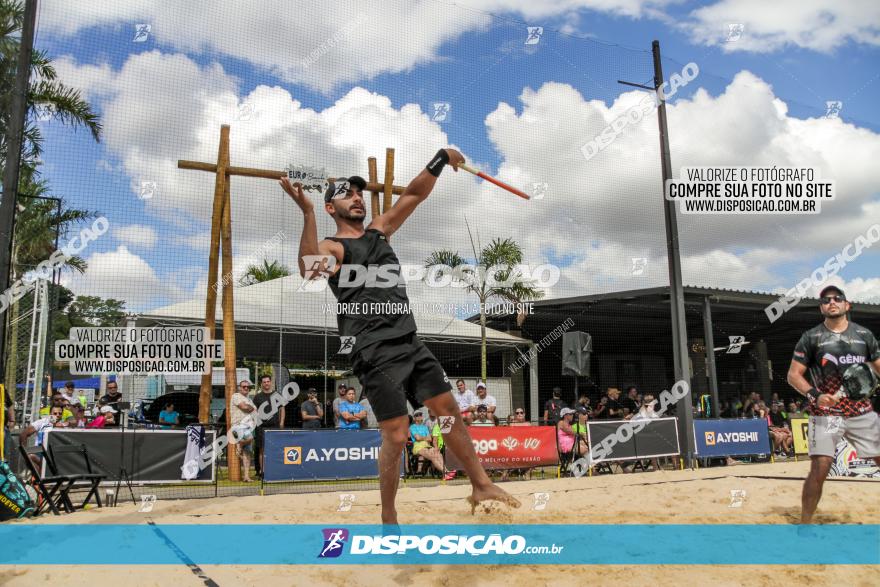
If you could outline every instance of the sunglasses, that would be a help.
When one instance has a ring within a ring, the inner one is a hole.
[[[827,305],[833,301],[837,303],[841,303],[846,301],[845,297],[841,295],[837,295],[833,296],[826,296],[821,298],[820,301],[822,305]]]
[[[518,410],[514,412],[516,413],[514,414],[524,414],[524,411],[520,410]]]

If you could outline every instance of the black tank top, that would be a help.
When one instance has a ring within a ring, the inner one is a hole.
[[[329,278],[328,283],[337,300],[337,320],[339,336],[355,336],[353,354],[376,342],[402,337],[416,331],[416,324],[410,309],[405,284],[397,285],[400,280],[400,263],[384,234],[376,229],[368,229],[360,238],[344,238],[328,237],[328,239],[342,244],[344,251],[342,266],[338,272]],[[357,273],[350,268],[346,271],[346,265],[369,268],[356,270],[365,278],[353,278]],[[340,284],[341,275],[347,271],[347,283]]]

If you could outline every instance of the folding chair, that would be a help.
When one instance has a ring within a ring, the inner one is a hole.
[[[37,507],[34,516],[39,515],[48,509],[55,515],[60,515],[59,508],[63,508],[68,514],[74,510],[67,493],[75,481],[69,476],[62,476],[54,475],[42,477],[38,468],[31,458],[32,455],[38,457],[44,462],[48,462],[49,457],[43,447],[38,445],[34,447],[19,446],[20,453],[31,476],[31,484],[38,493]]]
[[[640,470],[644,472],[648,470],[644,460],[640,459],[636,459],[633,465],[632,471],[633,473],[637,470]],[[650,459],[648,462],[650,465]]]
[[[430,476],[435,477],[443,476],[434,467],[432,463],[427,459],[413,452],[413,443],[407,440],[406,451],[408,471],[408,476],[412,478],[419,476],[423,478]]]
[[[79,505],[73,504],[73,509],[84,509],[86,505],[90,502],[93,496],[98,507],[103,507],[100,499],[99,484],[106,479],[106,475],[94,472],[91,465],[85,445],[81,444],[80,445],[53,446],[49,448],[51,458],[47,461],[47,465],[52,469],[53,474],[58,475],[58,455],[73,454],[78,453],[83,459],[86,473],[78,473],[69,477],[76,478],[74,483],[89,483],[89,490],[84,499]],[[74,489],[75,485],[72,485],[70,489]]]
[[[570,451],[566,452],[559,452],[559,472],[558,477],[567,476],[571,473],[568,471],[568,467],[573,461],[575,452],[574,447]]]
[[[405,447],[405,474],[407,478],[414,478],[418,469],[419,457],[413,453],[412,449],[413,447],[413,443],[411,439],[407,439]]]
[[[594,465],[594,470],[597,474],[600,473],[605,473],[612,474],[614,473],[610,462],[606,461],[602,461]]]

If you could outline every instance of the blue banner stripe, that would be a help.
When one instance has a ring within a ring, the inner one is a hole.
[[[378,477],[378,455],[382,442],[379,430],[368,429],[364,430],[266,430],[264,437],[264,480],[268,482],[299,480],[330,480]],[[404,462],[401,458],[401,476],[404,472]]]
[[[182,559],[191,564],[572,564],[584,565],[603,564],[702,564],[706,565],[765,564],[880,564],[880,525],[828,525],[816,526],[746,525],[412,525],[391,532],[380,525],[55,525],[31,525],[18,523],[0,527],[0,564],[181,564]],[[107,557],[105,550],[81,549],[82,544],[113,544],[113,557]]]
[[[770,454],[770,444],[769,429],[766,419],[696,419],[694,423],[694,432],[696,452],[700,457],[712,457],[736,455]]]

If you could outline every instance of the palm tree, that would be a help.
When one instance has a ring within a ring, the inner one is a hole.
[[[264,259],[261,264],[253,264],[249,265],[239,281],[240,286],[246,286],[273,280],[291,275],[290,269],[284,265],[274,260],[270,263],[268,260]]]
[[[20,199],[16,219],[12,258],[12,281],[19,278],[45,260],[54,252],[56,236],[60,240],[65,238],[74,225],[96,218],[97,213],[66,206],[62,197],[58,206],[53,200],[39,199],[47,193],[48,186],[44,180],[27,181],[19,192]],[[64,267],[83,273],[86,268],[86,261],[77,255],[67,259]]]
[[[38,177],[43,138],[37,119],[48,117],[74,129],[85,127],[96,141],[100,141],[102,126],[96,114],[80,92],[59,82],[51,59],[45,51],[34,50],[31,59],[31,74],[27,97],[28,117],[24,126],[21,159],[21,168],[18,193],[24,196],[40,196],[48,192],[48,185]],[[92,217],[94,213],[66,208],[58,215],[50,202],[25,198],[18,202],[21,207],[13,235],[12,280],[17,279],[49,256],[54,249],[56,235],[60,238],[75,223]],[[9,127],[15,76],[24,18],[24,4],[19,0],[0,0],[0,128],[5,129]],[[7,389],[15,389],[16,380],[18,309],[17,303],[10,308],[9,348],[6,375]],[[7,157],[6,132],[0,134],[0,176],[5,168]],[[81,258],[75,257],[67,261],[66,266],[80,272],[85,271],[85,263]]]
[[[452,279],[464,284],[464,290],[477,296],[480,303],[481,349],[481,378],[485,381],[487,374],[486,319],[486,307],[489,302],[497,300],[516,304],[522,302],[539,299],[544,296],[544,292],[534,286],[534,280],[524,279],[520,276],[515,276],[516,266],[523,262],[522,248],[512,239],[494,239],[485,247],[478,248],[468,224],[468,231],[475,262],[470,263],[457,252],[445,249],[432,252],[424,262],[425,267],[429,269],[438,266],[445,266],[452,269]],[[517,322],[520,326],[525,318],[525,312],[518,311]],[[491,270],[495,280],[486,280]],[[443,277],[443,270],[435,272],[438,277]],[[464,270],[469,265],[474,266],[474,271]]]
[[[50,58],[44,50],[33,50],[31,62],[31,73],[27,101],[29,114],[24,130],[22,150],[22,178],[25,174],[25,167],[29,167],[32,174],[37,175],[37,166],[42,149],[43,138],[37,122],[38,117],[49,117],[75,129],[85,127],[96,141],[100,141],[102,126],[97,115],[83,97],[80,91],[66,86],[57,80],[57,73]],[[0,0],[0,128],[8,128],[20,40],[24,16],[24,4],[19,0]],[[0,136],[0,171],[4,167],[7,155],[6,136],[3,132]]]
[[[18,280],[50,256],[54,252],[56,239],[63,239],[74,225],[92,218],[97,214],[88,211],[65,207],[63,198],[60,203],[60,214],[54,201],[38,198],[47,194],[48,186],[44,180],[34,178],[34,174],[29,172],[22,179],[20,186],[19,201],[12,247],[11,272],[11,282]],[[20,300],[16,300],[10,307],[10,318],[7,323],[9,344],[7,357],[6,380],[7,389],[15,389],[18,368],[23,356],[19,356]],[[85,260],[78,256],[71,256],[60,269],[69,269],[83,274],[87,266]]]

